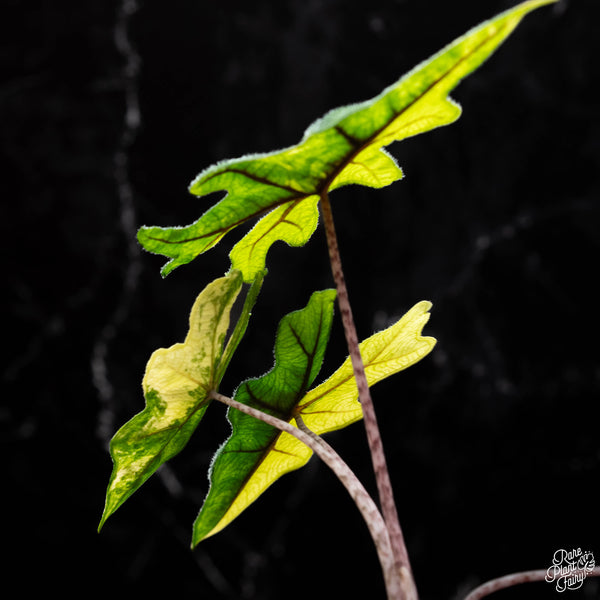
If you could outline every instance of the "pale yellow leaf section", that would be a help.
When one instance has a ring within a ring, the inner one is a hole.
[[[178,343],[168,348],[162,348],[155,351],[148,362],[142,384],[145,395],[152,390],[159,393],[164,412],[157,414],[146,424],[145,429],[153,430],[161,423],[170,424],[188,416],[189,411],[198,401],[198,395],[210,391],[214,385],[214,374],[222,353],[223,344],[229,325],[229,311],[242,285],[241,273],[232,272],[229,276],[217,279],[207,286],[195,301],[190,313],[189,330],[183,343]]]
[[[312,451],[295,437],[283,431],[277,438],[275,443],[265,456],[258,469],[254,472],[220,521],[203,539],[214,535],[226,527],[256,500],[279,478],[287,473],[300,468],[306,464],[312,455]],[[295,421],[291,421],[295,426]]]
[[[240,270],[246,283],[252,282],[258,273],[264,268],[267,253],[274,241],[285,240],[287,244],[293,247],[303,246],[311,237],[318,224],[318,206],[319,196],[314,195],[300,200],[295,200],[282,205],[267,214],[233,248],[230,254],[232,268]]]
[[[435,338],[421,336],[422,329],[429,320],[431,303],[427,301],[421,301],[412,308],[394,325],[366,339],[360,346],[368,381],[371,385],[418,362],[432,350],[436,342]],[[319,434],[342,428],[362,418],[362,409],[358,399],[358,393],[349,357],[330,378],[306,394],[297,407],[307,428]],[[218,524],[206,537],[213,535],[224,528],[254,501],[281,476],[305,465],[312,455],[312,450],[294,437],[286,433],[281,433],[270,450],[265,455],[264,459]],[[290,423],[297,424],[291,418]]]
[[[380,188],[388,186],[403,177],[403,173],[393,157],[389,155],[386,151],[382,149],[375,151],[373,146],[369,146],[349,161],[347,165],[335,179],[329,188],[329,192],[344,185],[355,184],[367,186],[374,188]]]
[[[435,338],[422,336],[421,333],[430,316],[431,302],[421,301],[412,308],[394,325],[368,338],[359,345],[369,386],[418,362],[432,350],[436,342]],[[358,393],[349,357],[338,370],[327,380],[309,392],[297,406],[306,425],[318,435],[344,427],[362,418],[362,409],[358,399]]]

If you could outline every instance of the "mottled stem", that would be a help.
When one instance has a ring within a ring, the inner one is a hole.
[[[362,358],[343,271],[331,206],[327,193],[322,193],[320,200],[321,212],[324,223],[332,272],[337,290],[337,298],[349,352],[363,412],[364,420],[383,516],[388,529],[397,566],[404,583],[404,593],[402,597],[408,600],[416,599],[417,595],[403,534],[400,526],[391,483],[387,466],[381,437]]]
[[[388,532],[385,522],[375,503],[351,469],[330,445],[317,435],[307,428],[299,416],[295,418],[298,428],[287,422],[214,391],[209,394],[214,399],[292,435],[313,450],[335,474],[344,486],[356,504],[364,519],[375,545],[385,581],[387,595],[389,600],[399,600],[403,598],[402,591],[401,573],[397,570]]]
[[[507,575],[491,580],[483,584],[472,591],[466,596],[465,600],[480,600],[488,595],[500,590],[524,583],[533,582],[546,581],[546,577],[548,573],[547,569],[536,570],[520,572]],[[600,576],[600,567],[596,567],[590,572],[580,571],[580,573],[585,573],[585,577]]]

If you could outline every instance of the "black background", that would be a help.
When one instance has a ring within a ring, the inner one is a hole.
[[[141,252],[132,241],[137,226],[188,224],[214,201],[189,197],[186,187],[196,173],[217,160],[296,144],[307,125],[331,107],[368,98],[469,28],[514,4],[506,1],[369,0],[145,1],[124,20],[115,1],[7,1],[2,22],[1,159],[4,216],[2,220],[5,342],[1,423],[3,456],[4,588],[13,577],[24,589],[87,596],[90,592],[225,599],[385,597],[379,567],[364,525],[340,484],[315,458],[306,468],[283,478],[226,530],[189,551],[191,525],[207,489],[206,471],[213,452],[229,433],[219,406],[213,408],[187,449],[142,488],[96,533],[111,465],[106,446],[109,436],[143,406],[140,383],[150,353],[184,338],[190,304],[204,285],[227,270],[233,233],[220,246],[162,280],[158,271],[164,260]],[[480,581],[516,570],[548,567],[555,549],[583,547],[600,557],[598,399],[598,192],[600,140],[597,91],[600,4],[595,0],[571,0],[531,13],[494,57],[452,93],[465,112],[457,123],[391,147],[407,178],[382,191],[348,187],[331,195],[359,335],[363,339],[423,298],[434,303],[426,333],[439,339],[435,351],[419,365],[376,386],[373,391],[405,535],[422,599],[458,598]],[[275,245],[268,256],[269,274],[246,337],[221,389],[229,394],[242,379],[270,369],[275,325],[285,313],[305,306],[311,291],[332,285],[321,229],[302,250]],[[327,438],[374,490],[361,423]],[[346,356],[341,328],[335,325],[321,380]],[[541,583],[497,594],[496,598],[555,598],[552,585]],[[590,579],[571,598],[596,598],[600,587]],[[141,121],[124,125],[124,116],[138,101]],[[131,47],[128,52],[114,40],[124,24]]]

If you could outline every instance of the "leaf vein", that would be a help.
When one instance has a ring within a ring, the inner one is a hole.
[[[265,177],[261,177],[257,175],[248,172],[244,170],[230,167],[226,167],[223,171],[219,171],[207,177],[206,182],[226,172],[238,174],[263,185],[279,188],[279,189],[298,195],[303,195],[305,192],[296,188],[276,182],[272,181]]]

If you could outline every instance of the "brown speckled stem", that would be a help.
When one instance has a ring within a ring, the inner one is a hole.
[[[400,526],[392,488],[376,416],[359,347],[359,342],[354,322],[340,256],[331,206],[327,193],[322,193],[320,204],[326,234],[333,277],[337,288],[337,298],[358,391],[359,399],[362,405],[364,420],[383,516],[388,529],[396,561],[396,565],[404,584],[404,593],[402,597],[408,599],[416,599],[417,595],[403,534]]]
[[[375,503],[351,469],[327,442],[306,427],[300,416],[295,417],[298,428],[287,422],[216,392],[212,390],[210,397],[294,436],[314,451],[332,470],[345,487],[357,506],[363,517],[374,542],[381,566],[385,582],[387,595],[389,600],[400,600],[404,598],[402,594],[402,574],[397,570],[395,559],[386,525]]]

